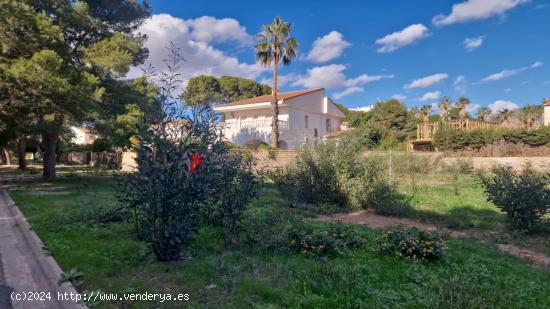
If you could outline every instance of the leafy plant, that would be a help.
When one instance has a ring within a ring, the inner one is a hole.
[[[305,224],[295,225],[289,234],[290,238],[290,246],[295,250],[307,256],[325,258],[346,255],[351,250],[363,246],[367,241],[351,227],[340,223],[334,223],[327,226],[317,226]]]
[[[260,209],[256,208],[249,212],[245,218],[243,224],[244,225],[243,240],[248,246],[254,249],[259,249],[274,253],[281,253],[290,250],[289,236],[290,232],[303,218],[285,208],[276,208]]]
[[[445,255],[446,245],[439,234],[432,232],[419,229],[415,227],[409,227],[405,225],[399,225],[385,232],[379,240],[379,247],[381,252],[394,255],[400,257],[404,257],[416,260],[426,260],[433,261],[442,259]]]
[[[63,272],[60,277],[59,281],[58,279],[58,284],[60,285],[66,282],[69,282],[73,284],[73,285],[77,287],[83,284],[82,278],[84,277],[84,274],[76,269],[77,268],[72,268],[67,272]]]
[[[371,207],[375,209],[379,209],[395,205],[402,206],[402,201],[394,185],[389,182],[384,161],[379,158],[366,158],[354,147],[343,143],[339,144],[329,142],[305,147],[293,163],[285,168],[274,171],[270,176],[278,186],[285,196],[295,203],[300,202],[321,205],[331,204],[336,205],[344,205],[351,208],[362,208]]]
[[[506,213],[515,229],[531,231],[536,225],[546,214],[550,212],[550,173],[536,171],[530,164],[526,164],[523,168],[521,172],[515,172],[511,166],[496,165],[491,169],[492,174],[480,174],[481,182],[487,195],[487,200],[494,203],[502,212]]]
[[[136,173],[121,174],[116,192],[118,200],[129,209],[132,215],[137,234],[151,245],[158,261],[167,261],[179,259],[183,248],[191,242],[200,224],[210,223],[223,228],[227,233],[228,240],[236,238],[242,212],[250,199],[256,195],[255,182],[251,167],[251,161],[239,153],[231,152],[224,141],[222,132],[216,125],[219,116],[214,112],[209,104],[186,106],[182,106],[173,92],[181,81],[178,71],[183,60],[179,49],[172,44],[167,62],[168,71],[160,75],[158,82],[160,86],[158,95],[162,108],[162,113],[153,121],[153,125],[142,125],[138,131],[137,156],[136,160],[138,167]]]

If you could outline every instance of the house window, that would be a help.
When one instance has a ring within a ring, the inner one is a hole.
[[[318,131],[316,127],[314,130],[314,137],[317,138],[318,136]]]
[[[305,128],[307,129],[309,127],[308,120],[308,116],[306,115],[304,119],[305,121]]]
[[[331,121],[330,119],[326,119],[326,131],[329,132],[331,131]]]

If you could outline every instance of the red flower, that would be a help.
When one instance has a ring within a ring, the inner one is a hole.
[[[195,153],[191,155],[191,162],[189,168],[189,172],[191,173],[195,172],[202,162],[204,158],[204,155]]]

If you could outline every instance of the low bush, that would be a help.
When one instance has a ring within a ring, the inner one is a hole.
[[[371,207],[375,209],[380,209],[396,205],[402,206],[403,200],[400,200],[394,185],[389,182],[386,163],[382,158],[377,157],[367,158],[354,147],[349,147],[345,144],[324,143],[304,148],[294,162],[285,168],[274,171],[270,175],[271,179],[275,182],[282,193],[291,201],[297,203],[344,205],[350,208],[362,208]]]
[[[336,223],[325,225],[304,224],[295,225],[290,232],[290,244],[291,248],[304,255],[311,257],[317,257],[324,258],[340,256],[348,254],[350,250],[358,248],[362,246],[366,243],[366,239],[361,236],[351,227],[340,223]]]
[[[334,161],[336,158],[335,154],[337,145],[331,143],[304,147],[293,163],[287,167],[275,170],[270,173],[270,177],[277,185],[280,191],[292,202],[299,202],[315,204],[318,203],[331,203],[336,204],[345,202],[345,197],[343,193],[340,189],[337,167]]]
[[[243,221],[243,229],[242,238],[244,243],[254,250],[264,250],[268,252],[279,253],[285,252],[290,249],[289,236],[290,232],[302,219],[302,217],[284,208],[254,208],[247,213]]]
[[[501,165],[492,167],[490,174],[480,174],[481,182],[487,196],[487,200],[495,204],[502,212],[506,213],[515,229],[531,231],[535,228],[537,224],[546,214],[550,212],[550,173],[540,172],[536,171],[531,165],[527,164],[523,168],[521,172],[516,172],[509,166],[505,166]]]
[[[385,232],[379,240],[380,251],[384,253],[394,255],[400,257],[404,257],[416,260],[422,260],[435,261],[444,258],[447,246],[441,237],[438,233],[422,230],[414,227],[410,227],[403,225],[399,225]]]

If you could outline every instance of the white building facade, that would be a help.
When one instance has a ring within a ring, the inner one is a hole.
[[[323,139],[328,134],[335,131],[339,131],[344,115],[331,99],[325,95],[324,88],[282,93],[278,94],[279,103],[279,148],[285,150],[295,149],[300,147],[305,143]],[[272,95],[267,95],[215,106],[215,110],[223,114],[225,119],[223,125],[225,138],[232,143],[243,146],[247,145],[270,144],[271,140],[271,122],[272,116],[271,105]]]

